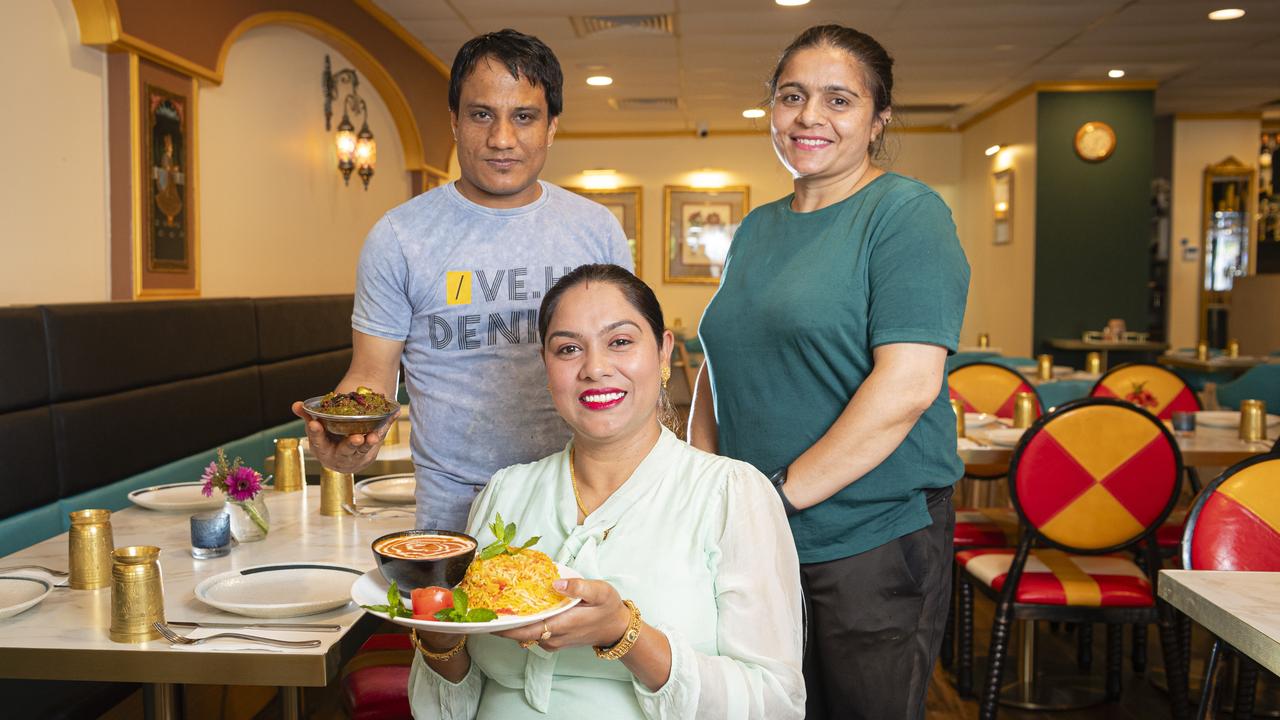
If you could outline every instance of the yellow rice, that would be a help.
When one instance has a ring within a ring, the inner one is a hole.
[[[531,549],[526,549],[514,555],[503,553],[487,560],[478,558],[471,563],[460,586],[467,593],[470,607],[491,609],[500,614],[527,615],[543,611],[561,603],[565,598],[551,587],[551,583],[560,577],[554,562],[544,553]]]

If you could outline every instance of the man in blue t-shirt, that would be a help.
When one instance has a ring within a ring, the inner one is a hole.
[[[562,72],[554,53],[538,39],[509,29],[473,38],[458,51],[450,76],[449,105],[461,177],[392,209],[371,229],[359,258],[353,318],[353,358],[337,390],[343,393],[364,386],[390,396],[396,391],[398,368],[403,364],[412,407],[412,452],[417,482],[417,528],[463,530],[474,497],[496,470],[515,463],[530,462],[563,448],[570,434],[550,403],[537,333],[537,315],[542,295],[562,276],[583,263],[613,263],[633,268],[627,241],[616,218],[602,206],[538,179],[554,136],[562,106]],[[339,438],[330,436],[295,403],[294,412],[306,420],[310,445],[325,467],[344,472],[359,472],[375,459],[385,431]]]

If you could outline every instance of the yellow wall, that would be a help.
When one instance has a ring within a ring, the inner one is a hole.
[[[332,132],[325,132],[320,77],[326,52],[335,71],[351,64],[323,43],[298,31],[280,26],[267,26],[245,33],[230,50],[222,86],[201,88],[199,121],[201,229],[204,296],[287,295],[353,292],[356,260],[365,234],[384,212],[409,198],[411,189],[395,127],[385,106],[368,82],[361,82],[360,93],[370,108],[369,124],[378,144],[377,167],[367,192],[354,172],[346,188],[337,167]],[[341,121],[342,108],[335,103],[333,128]]]
[[[751,136],[731,136],[696,138],[559,139],[549,152],[543,179],[565,186],[581,186],[583,169],[610,168],[618,172],[619,186],[642,186],[644,216],[642,226],[642,278],[655,289],[669,325],[679,324],[693,332],[714,291],[716,286],[663,283],[663,186],[690,184],[690,173],[707,167],[726,172],[728,185],[749,185],[752,209],[791,193],[791,178],[777,160],[767,134]],[[954,209],[957,200],[960,181],[958,156],[959,139],[956,133],[898,133],[890,145],[893,171],[917,178],[933,186]]]
[[[105,54],[80,45],[76,17],[69,0],[8,3],[5,21],[0,26],[0,97],[6,98],[0,117],[0,137],[5,139],[5,171],[0,182],[0,248],[0,305],[76,301],[100,301],[108,298],[105,107]]]
[[[1201,256],[1190,260],[1183,260],[1183,240],[1203,250],[1203,174],[1206,167],[1233,156],[1244,164],[1256,167],[1261,129],[1261,120],[1227,119],[1176,119],[1174,124],[1170,267],[1169,278],[1169,344],[1174,348],[1195,346],[1199,338],[1199,293],[1202,286]]]
[[[1035,245],[1036,157],[1036,97],[1033,93],[963,131],[960,146],[963,180],[959,193],[961,204],[960,238],[971,266],[971,278],[968,305],[961,340],[962,344],[975,344],[979,333],[988,332],[993,347],[1001,349],[1005,355],[1029,356],[1032,349],[1033,302]],[[993,245],[993,172],[1013,168],[1012,242],[1001,245]],[[984,150],[997,143],[1007,147],[993,157],[985,157]]]

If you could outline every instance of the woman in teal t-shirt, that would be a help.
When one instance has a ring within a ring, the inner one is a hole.
[[[945,385],[945,357],[956,350],[970,275],[948,208],[929,187],[875,165],[891,113],[892,59],[873,38],[846,27],[829,25],[807,29],[785,50],[772,78],[772,136],[777,156],[794,176],[794,194],[751,212],[735,234],[719,288],[699,327],[707,359],[698,384],[690,430],[694,446],[750,462],[772,479],[790,516],[810,617],[805,668],[809,719],[874,717],[923,718],[928,679],[938,653],[947,613],[954,514],[950,501],[951,487],[964,471],[956,453],[955,424]]]

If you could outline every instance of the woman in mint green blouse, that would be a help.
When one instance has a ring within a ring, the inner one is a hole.
[[[810,612],[805,674],[808,697],[807,718],[923,718],[928,679],[939,650],[949,594],[952,530],[951,486],[963,473],[945,379],[945,357],[957,348],[970,274],[948,207],[923,183],[886,171],[875,162],[892,112],[892,58],[873,38],[850,28],[830,25],[807,29],[785,50],[772,78],[771,132],[775,153],[794,177],[794,194],[751,211],[735,234],[718,289],[699,326],[706,359],[695,397],[690,436],[693,445],[751,463],[772,479],[789,513]]]
[[[781,720],[803,717],[804,691],[801,670],[801,604],[797,556],[781,505],[765,478],[748,464],[695,450],[659,422],[673,341],[652,291],[625,269],[610,265],[587,265],[564,276],[543,300],[540,324],[550,395],[574,436],[564,451],[534,463],[499,470],[473,505],[467,529],[483,546],[494,539],[487,527],[496,513],[518,526],[520,537],[541,536],[536,547],[588,579],[557,581],[556,589],[583,602],[546,622],[496,635],[459,636],[422,633],[410,678],[410,700],[416,718],[588,718],[670,720],[733,718]]]

